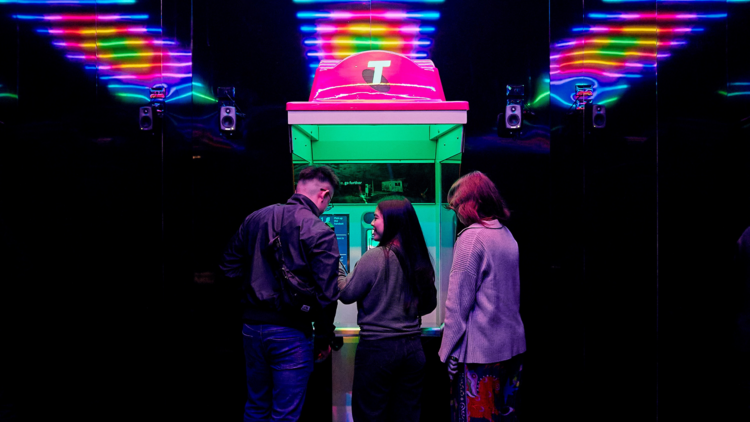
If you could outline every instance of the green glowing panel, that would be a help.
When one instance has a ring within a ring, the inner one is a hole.
[[[291,127],[290,138],[290,144],[292,155],[293,163],[312,163],[312,143],[317,135],[317,126],[302,126],[294,125]]]
[[[319,136],[318,141],[313,143],[313,156],[316,161],[372,160],[379,161],[435,160],[435,142],[429,139],[429,125],[320,125],[319,130]]]
[[[460,163],[460,155],[463,150],[463,125],[456,125],[441,133],[436,139],[436,162],[442,162],[448,160],[454,161],[458,160]]]

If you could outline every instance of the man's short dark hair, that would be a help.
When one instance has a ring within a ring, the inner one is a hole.
[[[321,182],[327,182],[333,187],[334,191],[337,191],[339,187],[339,179],[331,167],[324,165],[313,165],[306,167],[299,173],[298,182],[315,179]]]

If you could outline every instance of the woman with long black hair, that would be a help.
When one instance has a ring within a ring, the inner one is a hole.
[[[416,213],[411,203],[405,197],[389,196],[379,202],[372,221],[373,239],[379,242],[379,246],[366,252],[348,276],[339,278],[340,299],[344,304],[357,302],[360,337],[356,353],[352,397],[352,413],[355,422],[380,421],[418,421],[421,407],[422,382],[424,377],[425,358],[421,343],[421,317],[436,309],[437,295],[433,266]]]

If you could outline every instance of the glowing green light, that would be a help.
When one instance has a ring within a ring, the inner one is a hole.
[[[549,96],[550,94],[550,92],[548,91],[538,96],[531,104],[535,104],[543,98]]]
[[[725,91],[718,91],[718,93],[722,95],[727,96],[727,92]]]
[[[219,101],[209,96],[196,92],[193,91],[170,99],[168,99],[164,102],[170,102],[187,97],[192,96],[196,96],[201,98],[206,99],[212,102],[217,102]]]
[[[217,102],[219,101],[211,97],[195,92],[192,94],[202,98],[209,100],[213,102]]]
[[[613,102],[619,99],[619,97],[614,97],[609,99],[597,102],[597,104],[604,104],[608,103]]]
[[[117,96],[124,97],[128,97],[141,99],[147,101],[147,102],[151,100],[147,97],[142,95],[126,93],[116,93]]]
[[[0,97],[6,97],[18,99],[18,96],[14,94],[6,93],[0,93]]]

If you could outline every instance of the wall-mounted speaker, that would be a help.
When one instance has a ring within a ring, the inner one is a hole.
[[[522,106],[518,104],[510,104],[505,106],[505,112],[504,116],[505,120],[505,129],[520,129],[522,124]]]
[[[585,107],[585,113],[586,125],[591,128],[595,128],[597,129],[606,127],[606,107],[600,104],[588,103]]]
[[[221,106],[220,111],[219,120],[220,130],[225,131],[232,131],[236,130],[237,125],[236,108],[233,106]]]
[[[139,108],[139,123],[140,129],[144,131],[148,131],[153,130],[154,124],[153,107],[149,106],[144,106]]]

